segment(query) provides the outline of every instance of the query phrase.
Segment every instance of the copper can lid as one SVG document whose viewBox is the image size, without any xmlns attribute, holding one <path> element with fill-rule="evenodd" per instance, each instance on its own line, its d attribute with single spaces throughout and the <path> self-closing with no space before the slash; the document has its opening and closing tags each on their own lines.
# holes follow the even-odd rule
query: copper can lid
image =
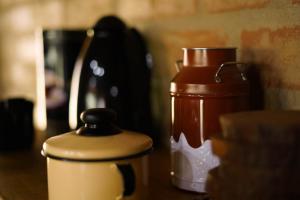
<svg viewBox="0 0 300 200">
<path fill-rule="evenodd" d="M 248 95 L 249 85 L 247 78 L 242 69 L 245 65 L 244 63 L 236 62 L 236 48 L 230 47 L 226 48 L 183 48 L 184 53 L 183 56 L 183 60 L 177 63 L 178 72 L 172 81 L 171 80 L 170 91 L 171 95 L 189 95 L 212 96 L 221 96 Z"/>
</svg>

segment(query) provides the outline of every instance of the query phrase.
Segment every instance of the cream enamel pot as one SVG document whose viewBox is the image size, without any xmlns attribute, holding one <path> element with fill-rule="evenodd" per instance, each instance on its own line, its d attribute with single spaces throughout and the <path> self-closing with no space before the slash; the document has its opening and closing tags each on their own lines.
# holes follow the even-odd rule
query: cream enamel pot
<svg viewBox="0 0 300 200">
<path fill-rule="evenodd" d="M 147 156 L 152 149 L 152 141 L 148 136 L 138 133 L 121 130 L 114 125 L 115 113 L 108 109 L 102 109 L 96 108 L 87 110 L 81 114 L 81 118 L 85 125 L 76 131 L 71 132 L 50 138 L 43 144 L 42 154 L 47 158 L 48 186 L 49 200 L 116 200 L 120 199 L 137 200 L 147 199 L 148 169 Z"/>
</svg>

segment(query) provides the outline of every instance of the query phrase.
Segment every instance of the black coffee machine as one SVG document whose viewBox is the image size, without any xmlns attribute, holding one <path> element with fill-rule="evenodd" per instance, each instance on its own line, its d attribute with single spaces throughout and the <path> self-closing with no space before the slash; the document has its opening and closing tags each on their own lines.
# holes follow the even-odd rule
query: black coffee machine
<svg viewBox="0 0 300 200">
<path fill-rule="evenodd" d="M 110 108 L 116 111 L 118 116 L 118 123 L 121 128 L 146 133 L 153 137 L 152 132 L 152 122 L 150 102 L 151 57 L 147 49 L 144 41 L 141 35 L 136 29 L 127 27 L 124 22 L 114 16 L 107 16 L 100 19 L 93 28 L 87 31 L 87 35 L 80 53 L 75 65 L 71 86 L 71 93 L 69 111 L 69 118 L 70 126 L 74 129 L 81 125 L 79 114 L 83 111 L 90 108 Z"/>
</svg>

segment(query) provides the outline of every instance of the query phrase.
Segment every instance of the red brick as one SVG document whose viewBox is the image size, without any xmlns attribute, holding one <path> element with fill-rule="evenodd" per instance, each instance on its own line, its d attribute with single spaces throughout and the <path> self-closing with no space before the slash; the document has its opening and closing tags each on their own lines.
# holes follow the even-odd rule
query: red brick
<svg viewBox="0 0 300 200">
<path fill-rule="evenodd" d="M 24 5 L 16 6 L 9 8 L 11 9 L 3 10 L 1 14 L 1 32 L 5 32 L 11 34 L 17 34 L 22 35 L 22 34 L 30 32 L 35 29 L 35 21 L 36 21 L 35 17 L 35 13 L 34 6 L 33 6 L 25 4 Z"/>
<path fill-rule="evenodd" d="M 70 1 L 65 1 L 64 16 L 64 23 L 64 27 L 73 28 L 92 26 L 102 17 L 108 13 L 112 13 L 112 9 L 111 2 L 110 0 L 84 0 L 86 1 L 78 0 L 74 0 Z M 80 14 L 78 14 L 78 10 L 80 7 Z"/>
<path fill-rule="evenodd" d="M 117 14 L 126 19 L 135 19 L 142 20 L 151 18 L 153 14 L 153 2 L 150 0 L 128 0 L 124 1 L 118 1 L 117 8 Z"/>
<path fill-rule="evenodd" d="M 292 0 L 292 4 L 300 4 L 300 0 Z"/>
<path fill-rule="evenodd" d="M 293 27 L 284 27 L 274 30 L 267 28 L 262 28 L 257 30 L 251 31 L 242 31 L 241 36 L 241 42 L 243 53 L 242 58 L 247 61 L 251 62 L 257 65 L 261 71 L 265 87 L 284 88 L 300 90 L 300 81 L 299 77 L 300 71 L 299 65 L 300 61 L 299 51 L 300 53 L 300 26 L 295 26 Z"/>
<path fill-rule="evenodd" d="M 267 4 L 271 2 L 271 0 L 252 0 L 250 1 L 244 0 L 204 0 L 205 5 L 206 3 L 207 9 L 208 11 L 213 12 L 219 12 L 230 11 L 248 9 L 252 9 L 265 7 Z"/>
<path fill-rule="evenodd" d="M 215 46 L 221 46 L 225 45 L 228 39 L 227 35 L 225 35 L 222 31 L 216 30 L 195 30 L 197 31 L 191 30 L 192 31 L 186 30 L 188 31 L 171 31 L 164 35 L 166 38 L 166 43 L 172 43 L 172 45 L 175 45 L 181 48 L 184 47 L 191 47 L 208 46 L 206 47 Z M 172 42 L 177 41 L 174 43 Z"/>
<path fill-rule="evenodd" d="M 9 0 L 0 0 L 0 7 L 1 9 L 6 8 L 10 8 L 14 6 L 19 6 L 23 4 L 23 5 L 33 3 L 31 0 L 13 0 L 15 1 Z"/>
<path fill-rule="evenodd" d="M 65 7 L 65 2 L 63 1 L 45 1 L 44 3 L 40 2 L 37 4 L 37 8 L 36 13 L 38 17 L 38 22 L 41 27 L 46 28 L 55 28 L 64 27 Z"/>
<path fill-rule="evenodd" d="M 195 14 L 197 11 L 197 0 L 183 0 L 185 1 L 179 0 L 156 0 L 152 1 L 154 2 L 155 15 L 156 17 L 175 16 L 182 16 Z"/>
</svg>

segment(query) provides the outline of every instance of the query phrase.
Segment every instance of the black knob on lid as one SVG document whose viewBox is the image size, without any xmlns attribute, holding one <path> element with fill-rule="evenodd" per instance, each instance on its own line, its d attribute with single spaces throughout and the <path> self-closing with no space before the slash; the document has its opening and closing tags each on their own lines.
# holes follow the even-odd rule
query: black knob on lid
<svg viewBox="0 0 300 200">
<path fill-rule="evenodd" d="M 81 113 L 80 118 L 85 124 L 99 124 L 107 122 L 115 122 L 116 120 L 116 112 L 111 109 L 101 108 L 92 108 L 94 109 L 89 109 Z"/>
<path fill-rule="evenodd" d="M 79 129 L 78 129 L 76 133 L 80 135 L 91 136 L 102 136 L 113 135 L 121 132 L 121 130 L 117 127 L 115 123 L 117 118 L 116 112 L 111 109 L 103 108 L 92 108 L 94 109 L 89 109 L 81 113 L 80 117 L 81 119 L 85 124 L 84 126 Z"/>
</svg>

